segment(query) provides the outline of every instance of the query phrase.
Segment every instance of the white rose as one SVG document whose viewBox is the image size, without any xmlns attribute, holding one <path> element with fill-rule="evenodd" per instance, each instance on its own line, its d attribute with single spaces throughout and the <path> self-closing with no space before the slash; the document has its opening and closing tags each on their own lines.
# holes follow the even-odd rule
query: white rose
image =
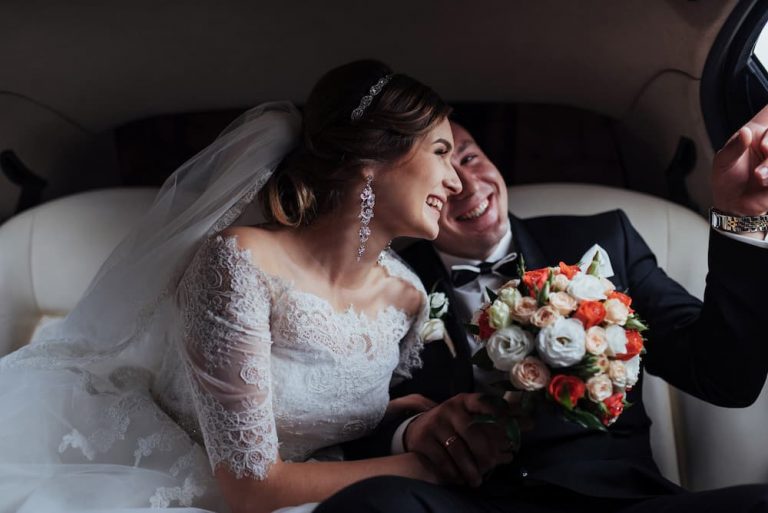
<svg viewBox="0 0 768 513">
<path fill-rule="evenodd" d="M 533 337 L 530 333 L 515 325 L 510 326 L 497 330 L 489 339 L 486 345 L 488 355 L 494 364 L 494 367 L 503 371 L 509 371 L 518 362 L 523 360 L 533 349 Z"/>
<path fill-rule="evenodd" d="M 616 387 L 623 388 L 627 385 L 627 374 L 625 366 L 623 362 L 618 360 L 610 361 L 608 375 L 611 380 Z"/>
<path fill-rule="evenodd" d="M 441 317 L 447 312 L 448 308 L 448 302 L 447 298 L 445 294 L 440 292 L 436 292 L 429 295 L 429 306 L 433 316 L 437 317 Z"/>
<path fill-rule="evenodd" d="M 585 343 L 587 352 L 594 355 L 601 355 L 607 350 L 607 338 L 605 329 L 598 326 L 593 326 L 586 331 L 586 339 Z"/>
<path fill-rule="evenodd" d="M 606 335 L 607 345 L 606 354 L 611 357 L 615 357 L 617 355 L 626 353 L 626 348 L 627 340 L 625 331 L 622 327 L 615 325 L 611 325 L 606 328 Z"/>
<path fill-rule="evenodd" d="M 617 299 L 609 299 L 603 304 L 606 312 L 605 321 L 610 324 L 623 325 L 626 323 L 629 313 L 628 307 L 623 303 Z"/>
<path fill-rule="evenodd" d="M 510 312 L 511 318 L 522 324 L 528 324 L 531 318 L 538 309 L 538 304 L 537 300 L 531 297 L 521 297 L 521 299 L 515 303 Z"/>
<path fill-rule="evenodd" d="M 518 301 L 522 298 L 521 293 L 517 289 L 508 287 L 506 288 L 502 288 L 498 293 L 498 299 L 507 304 L 512 309 Z"/>
<path fill-rule="evenodd" d="M 571 280 L 566 291 L 579 301 L 592 300 L 603 300 L 607 297 L 604 292 L 604 287 L 599 278 L 583 273 L 579 273 Z"/>
<path fill-rule="evenodd" d="M 581 323 L 574 319 L 558 318 L 553 324 L 541 329 L 536 339 L 539 356 L 552 367 L 567 367 L 578 363 L 585 355 L 585 332 Z"/>
<path fill-rule="evenodd" d="M 504 328 L 510 324 L 510 307 L 505 303 L 497 299 L 492 304 L 488 310 L 489 323 L 493 328 L 498 329 Z"/>
<path fill-rule="evenodd" d="M 543 328 L 555 322 L 561 316 L 557 310 L 551 305 L 545 305 L 545 306 L 538 308 L 534 314 L 530 318 L 530 323 L 537 327 Z"/>
<path fill-rule="evenodd" d="M 527 356 L 521 361 L 515 364 L 510 371 L 510 380 L 513 385 L 520 390 L 531 391 L 542 389 L 548 385 L 550 378 L 550 372 L 547 366 L 539 359 L 531 356 Z"/>
<path fill-rule="evenodd" d="M 587 380 L 586 387 L 589 398 L 593 401 L 598 403 L 609 397 L 613 394 L 613 385 L 610 378 L 604 374 L 600 374 Z"/>
<path fill-rule="evenodd" d="M 599 279 L 604 288 L 604 291 L 606 295 L 607 295 L 616 290 L 615 286 L 610 280 L 606 278 L 601 276 Z"/>
<path fill-rule="evenodd" d="M 641 356 L 637 355 L 632 358 L 624 362 L 623 361 L 626 373 L 626 387 L 632 387 L 638 382 L 640 374 L 640 357 Z"/>
<path fill-rule="evenodd" d="M 419 332 L 419 335 L 422 341 L 427 342 L 442 340 L 445 338 L 445 325 L 441 319 L 428 319 L 422 326 Z"/>
<path fill-rule="evenodd" d="M 578 305 L 577 300 L 566 292 L 555 292 L 549 294 L 549 302 L 561 315 L 566 316 L 577 309 Z"/>
<path fill-rule="evenodd" d="M 570 282 L 566 275 L 561 273 L 554 276 L 551 288 L 552 291 L 561 292 L 566 290 Z"/>
</svg>

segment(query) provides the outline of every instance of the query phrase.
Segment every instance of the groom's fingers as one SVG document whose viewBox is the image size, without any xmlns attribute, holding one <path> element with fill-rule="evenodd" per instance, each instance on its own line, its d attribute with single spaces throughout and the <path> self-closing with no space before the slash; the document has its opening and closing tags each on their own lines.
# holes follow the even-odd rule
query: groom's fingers
<svg viewBox="0 0 768 513">
<path fill-rule="evenodd" d="M 470 486 L 479 486 L 482 482 L 482 475 L 477 463 L 474 458 L 470 449 L 460 432 L 455 432 L 453 434 L 436 438 L 436 441 L 442 445 L 445 452 L 451 460 L 454 466 L 458 471 L 461 477 L 461 481 Z"/>
</svg>

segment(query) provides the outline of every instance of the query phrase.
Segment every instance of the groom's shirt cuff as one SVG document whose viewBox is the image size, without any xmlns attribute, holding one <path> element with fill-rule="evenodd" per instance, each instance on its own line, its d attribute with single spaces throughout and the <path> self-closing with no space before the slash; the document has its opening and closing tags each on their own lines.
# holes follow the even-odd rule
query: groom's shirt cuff
<svg viewBox="0 0 768 513">
<path fill-rule="evenodd" d="M 400 424 L 394 433 L 392 437 L 391 444 L 391 455 L 402 454 L 406 452 L 405 448 L 404 439 L 405 432 L 410 423 L 422 414 L 420 413 L 407 419 Z"/>
<path fill-rule="evenodd" d="M 738 241 L 752 245 L 764 248 L 768 248 L 768 233 L 763 240 L 748 237 L 731 232 L 724 231 L 716 228 L 716 231 L 725 236 Z"/>
</svg>

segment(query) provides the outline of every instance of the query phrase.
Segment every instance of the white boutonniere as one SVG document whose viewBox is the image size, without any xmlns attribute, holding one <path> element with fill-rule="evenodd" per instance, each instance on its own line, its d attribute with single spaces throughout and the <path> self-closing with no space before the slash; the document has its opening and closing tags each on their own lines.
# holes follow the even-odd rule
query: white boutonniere
<svg viewBox="0 0 768 513">
<path fill-rule="evenodd" d="M 455 347 L 446 329 L 442 319 L 448 310 L 449 302 L 444 293 L 438 292 L 434 292 L 428 295 L 429 311 L 429 319 L 420 328 L 419 335 L 424 343 L 443 340 L 454 358 L 456 357 L 456 352 Z"/>
</svg>

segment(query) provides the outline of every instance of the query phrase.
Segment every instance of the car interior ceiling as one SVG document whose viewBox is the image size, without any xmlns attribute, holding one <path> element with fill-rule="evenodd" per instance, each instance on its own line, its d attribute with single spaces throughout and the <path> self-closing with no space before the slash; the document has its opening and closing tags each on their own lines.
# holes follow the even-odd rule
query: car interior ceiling
<svg viewBox="0 0 768 513">
<path fill-rule="evenodd" d="M 19 183 L 37 183 L 40 202 L 90 188 L 127 185 L 158 185 L 173 169 L 205 144 L 242 109 L 268 99 L 304 100 L 310 86 L 325 69 L 355 58 L 374 57 L 427 83 L 449 101 L 511 182 L 574 181 L 606 184 L 651 193 L 703 210 L 709 203 L 708 164 L 713 150 L 703 123 L 699 98 L 700 80 L 710 47 L 737 0 L 703 1 L 612 2 L 607 0 L 514 2 L 495 0 L 471 11 L 443 3 L 394 0 L 377 8 L 352 2 L 289 2 L 163 3 L 139 0 L 130 4 L 77 5 L 50 1 L 0 4 L 0 66 L 0 152 L 6 151 L 6 162 L 30 174 L 0 175 L 0 222 L 14 213 L 21 203 Z"/>
</svg>

